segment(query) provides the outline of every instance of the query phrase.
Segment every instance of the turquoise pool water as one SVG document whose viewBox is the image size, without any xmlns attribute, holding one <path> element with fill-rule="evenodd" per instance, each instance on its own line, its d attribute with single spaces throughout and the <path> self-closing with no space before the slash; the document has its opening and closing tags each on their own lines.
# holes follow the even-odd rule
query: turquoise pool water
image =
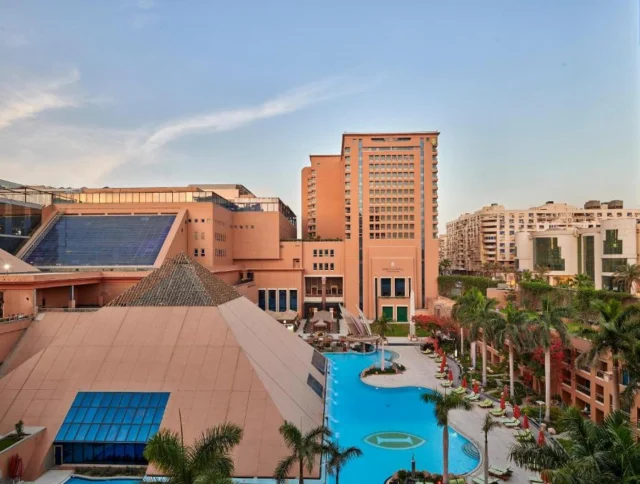
<svg viewBox="0 0 640 484">
<path fill-rule="evenodd" d="M 416 457 L 416 469 L 442 473 L 442 429 L 437 426 L 432 406 L 423 402 L 420 396 L 428 390 L 414 387 L 393 389 L 374 388 L 361 382 L 359 376 L 362 370 L 379 360 L 379 354 L 362 355 L 352 353 L 327 355 L 330 360 L 330 375 L 327 391 L 327 409 L 328 423 L 341 447 L 358 446 L 363 452 L 363 456 L 351 462 L 341 471 L 340 484 L 382 484 L 384 480 L 400 468 L 410 469 L 412 456 Z M 460 434 L 450 428 L 449 472 L 454 473 L 465 473 L 474 469 L 479 463 L 477 448 Z"/>
<path fill-rule="evenodd" d="M 101 483 L 124 484 L 141 484 L 142 479 L 128 478 L 105 478 L 89 479 L 73 476 L 66 480 L 64 484 L 97 484 Z"/>
</svg>

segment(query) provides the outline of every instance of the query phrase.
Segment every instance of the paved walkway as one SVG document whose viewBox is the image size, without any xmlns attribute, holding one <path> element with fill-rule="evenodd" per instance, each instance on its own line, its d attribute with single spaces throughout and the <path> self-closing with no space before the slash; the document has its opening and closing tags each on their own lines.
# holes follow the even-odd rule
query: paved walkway
<svg viewBox="0 0 640 484">
<path fill-rule="evenodd" d="M 444 388 L 439 384 L 441 380 L 436 379 L 434 375 L 439 369 L 438 365 L 430 358 L 420 352 L 419 348 L 408 346 L 392 346 L 387 349 L 395 351 L 401 356 L 398 362 L 404 365 L 407 369 L 402 375 L 376 375 L 367 377 L 366 383 L 376 386 L 389 388 L 393 387 L 414 386 L 436 389 L 442 392 Z M 507 458 L 510 446 L 517 441 L 513 434 L 514 430 L 501 426 L 492 431 L 489 435 L 489 464 L 504 468 L 510 466 L 514 471 L 509 482 L 526 484 L 534 473 L 518 467 Z M 484 454 L 484 435 L 481 428 L 486 411 L 473 404 L 472 411 L 453 411 L 450 415 L 450 426 L 473 442 L 479 450 L 482 457 Z M 472 477 L 483 476 L 482 462 L 479 467 L 471 474 Z M 456 366 L 450 365 L 456 374 Z M 536 430 L 532 430 L 533 434 L 537 436 Z"/>
</svg>

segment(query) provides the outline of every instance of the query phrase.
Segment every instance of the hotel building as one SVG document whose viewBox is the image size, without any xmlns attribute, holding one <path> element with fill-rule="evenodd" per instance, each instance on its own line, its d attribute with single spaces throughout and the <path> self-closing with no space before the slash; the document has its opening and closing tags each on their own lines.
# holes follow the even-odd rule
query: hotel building
<svg viewBox="0 0 640 484">
<path fill-rule="evenodd" d="M 452 271 L 479 271 L 483 263 L 496 263 L 515 268 L 516 254 L 516 234 L 520 232 L 532 232 L 556 229 L 578 228 L 582 229 L 598 227 L 603 220 L 632 218 L 636 219 L 640 218 L 640 209 L 624 209 L 622 200 L 608 202 L 588 201 L 582 209 L 569 204 L 550 201 L 541 206 L 524 209 L 507 209 L 503 206 L 494 203 L 475 212 L 463 214 L 457 219 L 447 223 L 447 254 L 452 263 Z"/>
</svg>

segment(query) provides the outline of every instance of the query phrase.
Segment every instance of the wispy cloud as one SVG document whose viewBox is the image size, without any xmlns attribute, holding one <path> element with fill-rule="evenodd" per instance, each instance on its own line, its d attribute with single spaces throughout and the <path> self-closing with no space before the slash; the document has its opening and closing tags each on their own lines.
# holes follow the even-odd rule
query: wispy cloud
<svg viewBox="0 0 640 484">
<path fill-rule="evenodd" d="M 22 33 L 13 32 L 13 33 L 9 32 L 1 36 L 3 42 L 5 46 L 15 48 L 27 46 L 31 43 L 29 39 L 26 34 Z"/>
<path fill-rule="evenodd" d="M 356 86 L 341 84 L 339 79 L 333 78 L 302 86 L 255 106 L 213 112 L 172 121 L 162 126 L 151 135 L 141 147 L 142 151 L 148 153 L 158 149 L 175 139 L 193 133 L 232 130 L 262 119 L 270 118 L 294 112 L 321 101 L 344 95 L 357 89 Z"/>
<path fill-rule="evenodd" d="M 10 86 L 0 90 L 0 130 L 4 129 L 21 120 L 35 117 L 44 111 L 79 106 L 79 100 L 65 93 L 65 88 L 77 82 L 80 78 L 79 72 L 74 69 L 62 77 L 38 82 L 16 88 Z"/>
</svg>

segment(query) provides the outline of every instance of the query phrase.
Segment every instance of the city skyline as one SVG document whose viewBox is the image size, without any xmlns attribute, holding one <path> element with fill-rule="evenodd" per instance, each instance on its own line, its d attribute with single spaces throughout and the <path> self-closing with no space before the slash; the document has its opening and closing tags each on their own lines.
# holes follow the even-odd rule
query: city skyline
<svg viewBox="0 0 640 484">
<path fill-rule="evenodd" d="M 347 4 L 336 18 L 330 6 L 296 6 L 283 2 L 268 9 L 252 8 L 260 22 L 244 17 L 244 8 L 195 5 L 183 10 L 167 2 L 146 0 L 88 7 L 80 2 L 66 2 L 53 8 L 33 2 L 1 7 L 0 60 L 7 68 L 0 77 L 0 170 L 3 178 L 24 183 L 83 186 L 141 186 L 198 183 L 242 183 L 261 196 L 279 196 L 301 216 L 299 174 L 312 154 L 337 154 L 340 149 L 334 134 L 353 131 L 440 130 L 440 234 L 445 232 L 445 222 L 494 202 L 522 209 L 552 200 L 579 205 L 589 199 L 623 199 L 628 207 L 640 205 L 637 191 L 639 148 L 635 135 L 638 131 L 638 3 L 625 1 L 611 6 L 589 1 L 578 8 L 553 4 L 506 6 L 491 1 L 481 6 L 411 5 L 416 15 L 390 11 L 378 2 L 363 11 Z M 390 29 L 368 28 L 384 18 L 387 25 L 402 25 L 398 36 Z M 612 173 L 624 173 L 614 185 L 600 182 Z"/>
</svg>

